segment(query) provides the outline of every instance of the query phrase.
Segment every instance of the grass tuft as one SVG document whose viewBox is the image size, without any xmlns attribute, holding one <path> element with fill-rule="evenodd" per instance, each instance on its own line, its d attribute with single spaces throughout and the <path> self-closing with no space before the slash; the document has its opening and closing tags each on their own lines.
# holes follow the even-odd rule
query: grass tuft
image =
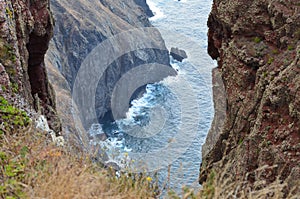
<svg viewBox="0 0 300 199">
<path fill-rule="evenodd" d="M 0 198 L 51 198 L 55 199 L 64 198 L 149 198 L 155 198 L 157 188 L 150 177 L 143 174 L 136 174 L 124 173 L 117 177 L 114 171 L 104 169 L 101 164 L 94 163 L 88 154 L 76 154 L 66 149 L 55 146 L 47 137 L 44 133 L 29 124 L 25 127 L 10 131 L 7 130 L 0 135 L 0 144 L 1 148 L 0 155 Z"/>
</svg>

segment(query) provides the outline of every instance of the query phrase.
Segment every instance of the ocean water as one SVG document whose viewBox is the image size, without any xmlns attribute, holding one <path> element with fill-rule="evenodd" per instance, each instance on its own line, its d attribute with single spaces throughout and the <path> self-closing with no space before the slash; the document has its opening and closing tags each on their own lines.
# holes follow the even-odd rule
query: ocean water
<svg viewBox="0 0 300 199">
<path fill-rule="evenodd" d="M 94 143 L 99 144 L 106 149 L 110 161 L 115 162 L 124 167 L 128 166 L 137 171 L 144 171 L 157 174 L 160 185 L 174 190 L 179 193 L 183 186 L 199 188 L 198 180 L 201 157 L 201 147 L 204 142 L 212 121 L 214 112 L 212 97 L 211 70 L 216 65 L 207 54 L 207 20 L 213 0 L 146 0 L 155 16 L 150 19 L 153 25 L 159 29 L 166 43 L 167 48 L 177 47 L 186 51 L 188 58 L 181 62 L 177 62 L 171 58 L 171 64 L 178 72 L 177 77 L 168 77 L 161 82 L 147 85 L 145 94 L 139 99 L 133 100 L 126 118 L 103 126 L 95 125 L 91 127 L 90 134 L 98 134 L 104 131 L 109 137 L 106 141 Z"/>
</svg>

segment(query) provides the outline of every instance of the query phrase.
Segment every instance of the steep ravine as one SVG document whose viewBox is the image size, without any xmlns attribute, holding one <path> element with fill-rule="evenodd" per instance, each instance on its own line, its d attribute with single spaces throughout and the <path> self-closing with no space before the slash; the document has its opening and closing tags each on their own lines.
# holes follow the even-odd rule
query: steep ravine
<svg viewBox="0 0 300 199">
<path fill-rule="evenodd" d="M 218 60 L 218 67 L 214 72 L 214 83 L 219 83 L 218 74 L 221 74 L 224 83 L 225 97 L 221 95 L 223 89 L 216 84 L 214 92 L 216 115 L 203 152 L 203 162 L 201 167 L 200 184 L 207 183 L 213 186 L 212 198 L 297 198 L 300 194 L 300 93 L 300 4 L 293 0 L 229 1 L 214 0 L 212 11 L 209 18 L 208 51 L 212 58 Z M 52 0 L 51 6 L 56 22 L 54 33 L 54 38 L 44 59 L 50 40 L 53 35 L 53 20 L 48 0 L 34 1 L 8 0 L 0 0 L 0 95 L 19 108 L 28 110 L 32 109 L 46 116 L 52 129 L 57 133 L 61 131 L 61 124 L 56 112 L 56 101 L 58 102 L 61 114 L 65 114 L 63 118 L 64 132 L 72 131 L 80 146 L 84 144 L 86 137 L 74 133 L 79 128 L 83 129 L 77 121 L 72 121 L 73 110 L 71 106 L 70 92 L 77 72 L 82 62 L 92 49 L 102 41 L 130 28 L 152 27 L 147 17 L 151 15 L 143 0 L 100 0 L 74 1 Z M 130 52 L 117 59 L 100 81 L 98 86 L 105 95 L 98 95 L 96 107 L 100 120 L 110 109 L 110 93 L 116 82 L 125 72 L 138 65 L 153 62 L 169 65 L 168 50 L 142 49 L 142 55 L 136 52 Z M 46 66 L 59 98 L 55 100 L 53 90 L 48 80 Z M 223 128 L 219 121 L 224 119 L 223 113 L 217 113 L 226 103 L 226 113 Z M 156 34 L 149 38 L 163 43 L 161 36 Z"/>
<path fill-rule="evenodd" d="M 218 61 L 218 70 L 221 74 L 225 86 L 226 100 L 226 118 L 221 132 L 217 130 L 209 134 L 208 140 L 215 145 L 204 148 L 204 154 L 200 177 L 200 183 L 208 182 L 213 183 L 215 190 L 215 198 L 249 197 L 251 193 L 253 198 L 297 198 L 300 193 L 300 97 L 300 4 L 295 1 L 266 0 L 260 1 L 228 1 L 214 0 L 213 7 L 208 22 L 209 29 L 208 36 L 208 52 L 212 58 Z M 220 128 L 212 127 L 212 130 Z"/>
</svg>

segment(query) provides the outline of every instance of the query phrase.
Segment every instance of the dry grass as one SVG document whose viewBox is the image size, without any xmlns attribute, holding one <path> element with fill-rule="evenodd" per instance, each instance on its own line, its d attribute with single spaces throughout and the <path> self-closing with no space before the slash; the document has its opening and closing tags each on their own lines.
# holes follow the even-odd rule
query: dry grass
<svg viewBox="0 0 300 199">
<path fill-rule="evenodd" d="M 30 125 L 24 129 L 11 133 L 4 132 L 0 136 L 0 144 L 1 148 L 0 155 L 0 198 L 49 198 L 58 199 L 62 198 L 66 199 L 81 198 L 157 198 L 157 191 L 156 184 L 152 182 L 145 175 L 129 174 L 124 174 L 119 177 L 115 176 L 113 171 L 106 170 L 102 166 L 92 162 L 90 155 L 84 154 L 75 154 L 68 150 L 54 146 L 43 133 Z M 218 174 L 212 172 L 202 190 L 197 194 L 187 188 L 184 189 L 181 197 L 175 193 L 169 192 L 166 198 L 182 198 L 186 199 L 203 198 L 247 198 L 251 199 L 262 198 L 282 198 L 282 191 L 285 185 L 276 181 L 262 189 L 254 190 L 246 183 L 230 182 L 226 179 L 226 172 Z M 296 195 L 288 198 L 297 198 Z"/>
<path fill-rule="evenodd" d="M 32 124 L 28 123 L 28 117 L 25 113 L 10 105 L 7 101 L 2 99 L 0 105 L 1 112 L 0 123 L 0 198 L 5 198 L 9 199 L 18 198 L 49 198 L 58 199 L 63 198 L 67 199 L 80 198 L 155 198 L 159 197 L 157 184 L 149 177 L 144 174 L 134 174 L 129 171 L 117 177 L 114 171 L 104 169 L 102 165 L 92 162 L 93 156 L 90 154 L 80 153 L 71 146 L 63 148 L 56 147 L 45 134 L 46 133 L 35 128 Z M 291 184 L 283 183 L 276 179 L 271 185 L 262 180 L 257 180 L 254 185 L 249 185 L 246 180 L 246 175 L 244 181 L 231 182 L 227 172 L 230 171 L 230 163 L 224 168 L 218 168 L 216 165 L 217 172 L 212 171 L 203 187 L 201 191 L 196 193 L 191 189 L 184 187 L 180 196 L 171 191 L 163 197 L 176 199 L 215 198 L 247 198 L 251 199 L 264 198 L 283 198 L 284 189 L 289 186 L 291 190 L 286 198 L 297 198 L 299 194 L 300 180 L 295 184 Z M 269 165 L 256 170 L 258 174 L 262 171 L 269 168 Z"/>
<path fill-rule="evenodd" d="M 282 182 L 278 179 L 272 183 L 268 184 L 263 180 L 257 180 L 254 185 L 254 186 L 250 184 L 247 180 L 241 181 L 233 181 L 235 182 L 230 181 L 227 173 L 228 169 L 224 167 L 220 172 L 216 174 L 213 170 L 207 181 L 203 186 L 203 189 L 198 197 L 210 199 L 233 199 L 237 198 L 246 199 L 264 199 L 268 198 L 277 199 L 285 198 L 294 199 L 298 199 L 299 197 L 298 191 L 300 183 L 299 181 L 297 186 L 293 187 L 288 195 L 284 197 L 284 193 L 287 186 L 290 186 L 286 182 Z M 266 169 L 269 166 L 265 166 L 257 169 L 257 171 Z"/>
<path fill-rule="evenodd" d="M 56 198 L 54 199 L 65 198 L 154 198 L 155 192 L 154 186 L 146 176 L 141 176 L 124 174 L 117 178 L 114 173 L 104 169 L 99 165 L 92 162 L 87 154 L 73 154 L 65 149 L 59 148 L 50 143 L 43 133 L 31 126 L 13 133 L 2 133 L 0 141 L 1 146 L 0 159 L 1 157 L 0 176 L 0 198 Z"/>
</svg>

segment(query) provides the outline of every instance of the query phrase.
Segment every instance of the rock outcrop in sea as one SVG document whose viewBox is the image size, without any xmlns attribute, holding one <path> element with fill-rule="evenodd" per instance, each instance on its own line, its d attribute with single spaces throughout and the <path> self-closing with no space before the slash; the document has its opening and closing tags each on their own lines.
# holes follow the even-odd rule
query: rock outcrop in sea
<svg viewBox="0 0 300 199">
<path fill-rule="evenodd" d="M 185 60 L 187 57 L 187 55 L 185 51 L 181 49 L 172 47 L 170 51 L 170 55 L 176 60 L 182 62 L 184 58 Z"/>
</svg>

